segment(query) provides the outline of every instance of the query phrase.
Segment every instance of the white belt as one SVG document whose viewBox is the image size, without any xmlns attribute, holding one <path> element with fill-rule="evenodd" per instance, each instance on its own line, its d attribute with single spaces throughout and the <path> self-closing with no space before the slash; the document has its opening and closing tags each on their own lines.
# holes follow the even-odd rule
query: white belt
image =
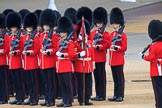
<svg viewBox="0 0 162 108">
<path fill-rule="evenodd" d="M 66 58 L 58 57 L 58 60 L 69 60 L 71 58 Z"/>
<path fill-rule="evenodd" d="M 162 76 L 162 74 L 161 63 L 162 59 L 158 59 L 157 67 L 158 69 L 159 76 Z"/>
<path fill-rule="evenodd" d="M 78 58 L 78 60 L 82 60 L 83 62 L 83 60 L 87 61 L 91 61 L 91 58 Z"/>
</svg>

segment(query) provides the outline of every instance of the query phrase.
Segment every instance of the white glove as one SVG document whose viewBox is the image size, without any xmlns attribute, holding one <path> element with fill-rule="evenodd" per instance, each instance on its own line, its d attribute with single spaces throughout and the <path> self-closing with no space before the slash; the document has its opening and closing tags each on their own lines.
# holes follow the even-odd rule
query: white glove
<svg viewBox="0 0 162 108">
<path fill-rule="evenodd" d="M 85 56 L 85 51 L 81 51 L 80 54 L 81 57 Z"/>
<path fill-rule="evenodd" d="M 144 54 L 140 52 L 139 55 L 142 59 L 144 58 Z"/>
<path fill-rule="evenodd" d="M 58 57 L 61 57 L 62 53 L 59 51 L 57 51 L 56 54 Z"/>
</svg>

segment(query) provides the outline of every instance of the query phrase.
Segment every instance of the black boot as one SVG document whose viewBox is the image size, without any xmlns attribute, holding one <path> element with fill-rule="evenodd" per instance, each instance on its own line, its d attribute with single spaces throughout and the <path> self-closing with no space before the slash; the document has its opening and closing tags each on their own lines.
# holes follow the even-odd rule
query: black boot
<svg viewBox="0 0 162 108">
<path fill-rule="evenodd" d="M 108 98 L 109 101 L 116 101 L 117 97 L 115 96 L 111 97 L 113 98 Z"/>
<path fill-rule="evenodd" d="M 55 105 L 58 107 L 63 107 L 64 106 L 64 102 L 60 102 L 62 103 Z"/>
</svg>

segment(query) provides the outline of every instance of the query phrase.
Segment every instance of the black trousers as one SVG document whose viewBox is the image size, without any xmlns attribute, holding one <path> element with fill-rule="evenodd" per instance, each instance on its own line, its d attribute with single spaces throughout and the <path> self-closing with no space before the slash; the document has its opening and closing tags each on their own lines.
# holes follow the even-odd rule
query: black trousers
<svg viewBox="0 0 162 108">
<path fill-rule="evenodd" d="M 8 81 L 7 78 L 8 80 L 7 70 L 7 66 L 0 66 L 0 101 L 8 101 L 9 97 L 8 99 Z"/>
<path fill-rule="evenodd" d="M 44 69 L 42 70 L 43 72 L 45 84 L 45 101 L 51 103 L 55 103 L 56 93 L 56 86 L 54 78 L 55 78 L 56 68 L 50 68 L 48 69 Z"/>
<path fill-rule="evenodd" d="M 162 76 L 156 76 L 158 77 L 153 77 L 151 78 L 154 92 L 155 98 L 155 99 L 156 105 L 155 103 L 156 108 L 162 108 Z"/>
<path fill-rule="evenodd" d="M 92 73 L 76 73 L 77 80 L 78 86 L 78 102 L 82 103 L 82 102 L 86 101 L 84 102 L 89 102 L 90 96 L 91 96 L 92 86 Z M 82 90 L 85 90 L 85 94 L 83 94 L 84 91 Z"/>
<path fill-rule="evenodd" d="M 123 97 L 124 99 L 124 95 L 125 81 L 123 69 L 123 65 L 119 65 L 117 66 L 111 66 L 112 73 L 113 77 L 114 85 L 114 96 L 119 97 Z"/>
<path fill-rule="evenodd" d="M 30 92 L 29 94 L 30 90 L 30 83 L 29 72 L 27 72 L 24 70 L 22 70 L 23 72 L 22 71 L 23 75 L 23 80 L 24 84 L 25 96 L 29 96 Z"/>
<path fill-rule="evenodd" d="M 44 95 L 45 95 L 45 82 L 43 77 L 44 77 L 43 73 L 41 69 L 37 69 L 37 73 L 38 81 L 38 90 L 39 96 Z"/>
<path fill-rule="evenodd" d="M 101 98 L 106 98 L 106 73 L 105 66 L 105 62 L 97 62 L 96 64 L 95 62 L 95 67 L 94 74 L 95 84 L 96 96 L 103 97 Z"/>
<path fill-rule="evenodd" d="M 62 97 L 61 88 L 59 83 L 58 74 L 57 72 L 55 75 L 56 87 L 56 96 L 57 98 L 60 97 L 58 98 Z"/>
<path fill-rule="evenodd" d="M 28 81 L 29 84 L 29 88 L 26 89 L 29 89 L 29 93 L 30 99 L 29 99 L 32 103 L 34 101 L 38 102 L 38 82 L 37 73 L 37 69 L 33 69 L 35 70 L 24 70 L 25 74 L 26 73 L 29 83 Z"/>
<path fill-rule="evenodd" d="M 13 82 L 14 82 L 12 78 L 13 78 L 11 70 L 10 70 L 8 65 L 7 64 L 7 68 L 8 82 L 8 94 L 11 95 L 9 94 L 13 95 L 15 91 L 14 85 Z"/>
<path fill-rule="evenodd" d="M 58 77 L 59 83 L 61 90 L 62 95 L 64 104 L 71 104 L 73 101 L 73 95 L 72 91 L 73 93 L 72 88 L 71 73 L 67 72 L 68 73 L 58 73 Z"/>
<path fill-rule="evenodd" d="M 23 82 L 23 76 L 22 69 L 11 69 L 12 76 L 13 78 L 12 77 L 14 84 L 14 85 L 15 90 L 16 94 L 15 98 L 16 96 L 16 100 L 21 101 L 25 100 L 24 99 L 24 94 L 25 94 Z"/>
<path fill-rule="evenodd" d="M 76 75 L 75 73 L 72 73 L 72 82 L 73 92 L 73 96 L 77 96 L 78 94 L 78 92 L 77 85 L 78 87 Z"/>
</svg>

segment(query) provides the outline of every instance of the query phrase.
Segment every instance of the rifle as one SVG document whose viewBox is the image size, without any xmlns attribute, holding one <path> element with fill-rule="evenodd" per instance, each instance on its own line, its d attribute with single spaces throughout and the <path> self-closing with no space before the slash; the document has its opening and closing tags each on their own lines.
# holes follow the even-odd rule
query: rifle
<svg viewBox="0 0 162 108">
<path fill-rule="evenodd" d="M 4 43 L 4 37 L 7 31 L 8 30 L 4 29 L 0 38 L 0 45 L 1 47 Z"/>
<path fill-rule="evenodd" d="M 102 40 L 103 40 L 103 36 L 102 33 L 104 32 L 106 25 L 105 24 L 99 29 L 99 33 L 95 34 L 94 39 L 94 45 L 98 44 L 96 43 L 98 42 Z"/>
<path fill-rule="evenodd" d="M 10 50 L 11 52 L 15 50 L 14 49 L 18 47 L 19 45 L 19 38 L 21 34 L 21 29 L 20 29 L 17 34 L 16 37 L 16 39 L 11 41 L 11 45 L 10 43 L 11 49 Z"/>
<path fill-rule="evenodd" d="M 149 49 L 150 45 L 157 41 L 159 38 L 162 38 L 162 35 L 160 35 L 153 40 L 152 41 L 148 46 L 147 44 L 147 48 L 146 46 L 143 51 L 141 53 L 143 54 Z"/>
<path fill-rule="evenodd" d="M 122 40 L 121 35 L 125 27 L 125 25 L 123 25 L 123 27 L 122 25 L 118 31 L 117 35 L 113 37 L 112 41 L 112 45 L 114 45 L 118 42 Z"/>
<path fill-rule="evenodd" d="M 43 47 L 42 51 L 46 51 L 47 47 L 51 46 L 52 45 L 51 41 L 52 43 L 51 37 L 52 39 L 53 29 L 50 29 L 48 36 L 48 38 L 45 38 L 42 43 Z"/>
<path fill-rule="evenodd" d="M 72 31 L 66 38 L 63 42 L 62 41 L 59 46 L 60 48 L 59 49 L 60 53 L 63 49 L 67 49 L 69 47 L 65 46 L 69 43 L 68 41 L 70 40 L 74 33 L 74 31 Z"/>
<path fill-rule="evenodd" d="M 30 39 L 25 41 L 24 45 L 25 47 L 24 46 L 24 51 L 28 51 L 26 50 L 33 45 L 33 41 L 34 37 L 36 34 L 37 30 L 35 29 L 30 36 Z"/>
</svg>

